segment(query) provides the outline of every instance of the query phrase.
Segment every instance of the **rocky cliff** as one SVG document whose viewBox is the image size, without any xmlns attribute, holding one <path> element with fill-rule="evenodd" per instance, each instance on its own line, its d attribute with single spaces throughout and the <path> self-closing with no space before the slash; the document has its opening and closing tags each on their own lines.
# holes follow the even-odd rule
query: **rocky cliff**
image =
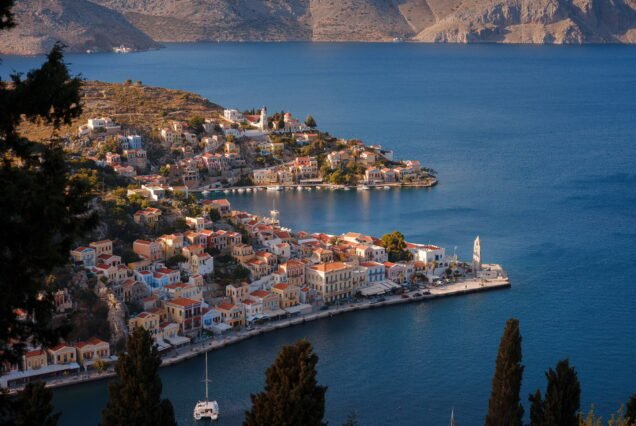
<svg viewBox="0 0 636 426">
<path fill-rule="evenodd" d="M 138 48 L 152 45 L 150 38 L 158 42 L 183 41 L 277 41 L 300 40 L 327 41 L 390 41 L 398 39 L 426 42 L 472 43 L 479 42 L 528 43 L 636 43 L 636 0 L 177 0 L 91 0 L 24 0 L 19 2 L 16 12 L 20 27 L 12 32 L 13 43 L 2 40 L 0 50 L 9 51 L 12 44 L 22 47 L 13 50 L 28 52 L 50 45 L 56 38 L 61 38 L 75 50 L 123 44 Z"/>
</svg>

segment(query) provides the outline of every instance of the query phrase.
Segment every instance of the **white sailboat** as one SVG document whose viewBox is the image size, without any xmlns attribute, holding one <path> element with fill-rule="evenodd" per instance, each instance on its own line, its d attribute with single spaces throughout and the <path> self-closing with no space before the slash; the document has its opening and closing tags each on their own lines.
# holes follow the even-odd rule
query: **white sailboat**
<svg viewBox="0 0 636 426">
<path fill-rule="evenodd" d="M 458 426 L 455 420 L 454 415 L 454 406 L 451 412 L 451 416 L 449 426 Z"/>
<path fill-rule="evenodd" d="M 194 409 L 193 416 L 195 420 L 200 420 L 204 418 L 208 418 L 213 421 L 218 419 L 219 415 L 219 407 L 217 401 L 210 401 L 208 395 L 208 384 L 210 381 L 208 378 L 208 364 L 207 351 L 205 354 L 205 401 L 198 401 Z"/>
</svg>

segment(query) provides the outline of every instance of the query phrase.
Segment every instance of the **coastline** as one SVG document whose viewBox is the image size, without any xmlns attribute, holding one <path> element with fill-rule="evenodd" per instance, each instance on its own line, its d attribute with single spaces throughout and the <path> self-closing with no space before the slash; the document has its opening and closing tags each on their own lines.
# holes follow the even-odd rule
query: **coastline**
<svg viewBox="0 0 636 426">
<path fill-rule="evenodd" d="M 168 367 L 193 358 L 210 351 L 221 349 L 259 335 L 317 320 L 326 319 L 339 315 L 361 310 L 373 309 L 409 303 L 419 303 L 431 301 L 437 299 L 512 288 L 508 278 L 497 278 L 499 279 L 485 280 L 469 279 L 442 287 L 429 289 L 430 294 L 423 294 L 419 297 L 413 297 L 417 293 L 421 294 L 421 290 L 408 292 L 409 297 L 405 298 L 400 295 L 386 296 L 384 301 L 373 303 L 368 300 L 361 302 L 334 307 L 324 311 L 313 312 L 303 316 L 269 323 L 249 331 L 241 331 L 236 334 L 219 339 L 212 339 L 194 344 L 189 347 L 180 348 L 183 352 L 170 357 L 163 358 L 161 367 Z M 51 388 L 56 388 L 103 380 L 115 377 L 114 371 L 100 373 L 94 372 L 89 374 L 83 373 L 74 376 L 46 381 L 46 387 Z M 9 393 L 16 393 L 22 388 L 9 389 Z"/>
<path fill-rule="evenodd" d="M 189 189 L 189 192 L 198 193 L 205 191 L 224 193 L 225 191 L 232 192 L 240 190 L 248 190 L 252 191 L 280 188 L 280 190 L 303 189 L 308 189 L 345 190 L 353 190 L 357 189 L 359 185 L 340 185 L 325 183 L 317 184 L 298 184 L 276 185 L 262 185 L 240 186 L 234 186 L 219 188 L 211 188 L 211 185 L 205 185 L 195 188 Z M 430 177 L 423 181 L 407 183 L 399 182 L 392 182 L 380 184 L 364 184 L 367 188 L 367 190 L 374 189 L 415 188 L 424 188 L 426 189 L 435 187 L 440 181 L 435 177 Z"/>
</svg>

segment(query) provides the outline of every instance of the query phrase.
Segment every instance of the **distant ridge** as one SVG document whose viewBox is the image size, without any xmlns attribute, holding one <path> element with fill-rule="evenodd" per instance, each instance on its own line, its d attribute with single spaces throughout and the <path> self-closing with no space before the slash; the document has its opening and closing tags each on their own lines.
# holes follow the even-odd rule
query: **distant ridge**
<svg viewBox="0 0 636 426">
<path fill-rule="evenodd" d="M 15 8 L 20 27 L 11 33 L 12 42 L 2 39 L 0 51 L 14 53 L 40 53 L 57 38 L 64 39 L 73 51 L 81 51 L 92 46 L 102 50 L 121 43 L 139 50 L 157 46 L 152 42 L 195 41 L 410 41 L 448 43 L 532 43 L 537 44 L 636 43 L 636 0 L 177 0 L 21 0 Z"/>
<path fill-rule="evenodd" d="M 0 36 L 0 53 L 5 54 L 31 55 L 48 52 L 56 41 L 61 41 L 67 45 L 67 51 L 84 52 L 89 49 L 93 51 L 112 51 L 113 47 L 124 45 L 139 51 L 159 47 L 158 43 L 129 23 L 127 19 L 115 11 L 85 0 L 18 0 L 13 8 L 18 26 L 11 30 L 3 32 Z"/>
</svg>

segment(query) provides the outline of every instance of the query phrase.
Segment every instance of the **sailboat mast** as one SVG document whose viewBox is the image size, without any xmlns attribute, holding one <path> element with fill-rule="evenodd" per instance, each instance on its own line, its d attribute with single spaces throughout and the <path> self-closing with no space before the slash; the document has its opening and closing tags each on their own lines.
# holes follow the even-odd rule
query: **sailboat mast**
<svg viewBox="0 0 636 426">
<path fill-rule="evenodd" d="M 206 350 L 205 357 L 205 382 L 206 392 L 205 397 L 207 403 L 208 400 L 208 381 L 209 383 L 208 376 L 208 361 L 207 352 Z"/>
</svg>

